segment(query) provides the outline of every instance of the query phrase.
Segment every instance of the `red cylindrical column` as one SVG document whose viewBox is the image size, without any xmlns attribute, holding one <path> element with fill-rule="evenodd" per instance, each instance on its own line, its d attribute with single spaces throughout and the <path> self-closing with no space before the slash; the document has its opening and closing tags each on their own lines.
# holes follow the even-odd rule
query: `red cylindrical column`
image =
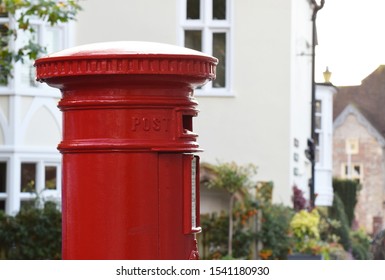
<svg viewBox="0 0 385 280">
<path fill-rule="evenodd" d="M 199 159 L 195 154 L 199 149 L 196 135 L 193 131 L 192 118 L 197 116 L 197 103 L 193 96 L 193 89 L 214 78 L 217 59 L 192 50 L 163 44 L 136 42 L 116 42 L 80 46 L 36 60 L 37 79 L 61 90 L 62 96 L 59 106 L 63 113 L 63 139 L 58 148 L 63 155 L 62 209 L 63 213 L 63 259 L 196 259 L 198 255 L 195 234 L 200 231 L 199 222 Z"/>
</svg>

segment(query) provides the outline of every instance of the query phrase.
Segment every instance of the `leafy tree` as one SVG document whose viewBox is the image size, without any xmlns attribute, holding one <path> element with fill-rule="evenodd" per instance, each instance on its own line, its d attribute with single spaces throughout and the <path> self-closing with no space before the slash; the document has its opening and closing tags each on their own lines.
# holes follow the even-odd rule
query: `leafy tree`
<svg viewBox="0 0 385 280">
<path fill-rule="evenodd" d="M 0 17 L 9 17 L 11 23 L 0 24 L 0 84 L 6 84 L 8 77 L 12 76 L 13 63 L 20 61 L 23 62 L 27 58 L 34 60 L 41 54 L 45 52 L 45 47 L 40 45 L 31 38 L 28 42 L 16 49 L 10 47 L 10 42 L 14 41 L 25 32 L 29 32 L 33 35 L 37 32 L 31 23 L 32 18 L 46 21 L 52 26 L 60 23 L 64 23 L 75 19 L 76 14 L 81 10 L 78 0 L 67 0 L 63 1 L 49 0 L 0 0 Z"/>
</svg>

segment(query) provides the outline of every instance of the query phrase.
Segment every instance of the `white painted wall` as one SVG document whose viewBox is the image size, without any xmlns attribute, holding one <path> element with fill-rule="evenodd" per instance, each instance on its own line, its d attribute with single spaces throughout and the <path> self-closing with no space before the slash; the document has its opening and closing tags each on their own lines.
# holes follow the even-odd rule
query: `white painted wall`
<svg viewBox="0 0 385 280">
<path fill-rule="evenodd" d="M 274 197 L 287 202 L 286 194 L 282 192 L 288 185 L 289 168 L 288 155 L 289 143 L 288 139 L 289 134 L 290 68 L 290 1 L 281 1 L 282 6 L 266 1 L 235 1 L 234 5 L 233 30 L 234 41 L 233 66 L 233 87 L 234 97 L 219 98 L 199 97 L 200 108 L 200 115 L 195 121 L 195 128 L 200 136 L 199 142 L 205 151 L 202 155 L 202 161 L 208 161 L 212 163 L 219 161 L 234 161 L 240 164 L 246 164 L 251 162 L 258 166 L 257 181 L 273 180 L 275 185 Z"/>
<path fill-rule="evenodd" d="M 85 0 L 80 2 L 84 10 L 78 14 L 76 25 L 76 39 L 75 44 L 79 45 L 98 42 L 113 41 L 149 41 L 176 44 L 177 22 L 177 0 L 109 0 Z"/>
<path fill-rule="evenodd" d="M 26 111 L 21 111 L 22 114 L 26 113 L 22 129 L 23 129 L 22 144 L 26 146 L 49 147 L 56 147 L 61 140 L 61 113 L 57 107 L 57 103 L 55 99 L 34 98 Z M 29 98 L 27 97 L 22 99 Z"/>
<path fill-rule="evenodd" d="M 311 163 L 306 157 L 304 152 L 307 148 L 307 140 L 311 134 L 311 102 L 312 80 L 311 74 L 312 68 L 312 21 L 311 23 L 312 8 L 307 1 L 292 1 L 292 24 L 291 51 L 290 55 L 291 59 L 291 68 L 290 75 L 291 79 L 290 100 L 290 148 L 289 146 L 290 176 L 289 183 L 291 187 L 295 185 L 302 189 L 307 196 L 309 193 L 309 179 L 311 175 Z"/>
</svg>

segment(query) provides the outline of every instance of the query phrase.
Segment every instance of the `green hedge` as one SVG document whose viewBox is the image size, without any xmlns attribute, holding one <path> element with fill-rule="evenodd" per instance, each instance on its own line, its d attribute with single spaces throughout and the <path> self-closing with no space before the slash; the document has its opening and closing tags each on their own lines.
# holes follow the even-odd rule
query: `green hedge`
<svg viewBox="0 0 385 280">
<path fill-rule="evenodd" d="M 33 207 L 24 208 L 15 216 L 9 216 L 0 211 L 0 258 L 17 260 L 24 259 L 61 259 L 61 213 L 57 208 L 56 204 L 47 201 L 42 209 Z"/>
<path fill-rule="evenodd" d="M 349 226 L 351 227 L 354 220 L 354 213 L 355 207 L 357 203 L 357 199 L 358 193 L 361 187 L 359 183 L 358 182 L 354 180 L 340 179 L 334 178 L 333 181 L 333 187 L 334 193 L 338 195 L 342 202 L 344 206 L 344 208 L 348 221 Z"/>
</svg>

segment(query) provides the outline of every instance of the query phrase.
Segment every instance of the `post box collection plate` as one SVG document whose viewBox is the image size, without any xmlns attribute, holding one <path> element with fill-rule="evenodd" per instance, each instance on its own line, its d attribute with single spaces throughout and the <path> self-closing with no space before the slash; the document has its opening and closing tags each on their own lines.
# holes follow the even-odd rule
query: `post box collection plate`
<svg viewBox="0 0 385 280">
<path fill-rule="evenodd" d="M 185 180 L 184 193 L 184 233 L 187 234 L 198 233 L 201 231 L 199 215 L 200 211 L 199 202 L 199 157 L 195 155 L 191 154 L 184 154 L 184 176 Z"/>
<path fill-rule="evenodd" d="M 197 209 L 196 205 L 197 205 L 197 180 L 196 175 L 197 177 L 197 162 L 196 157 L 193 157 L 191 165 L 191 220 L 192 228 L 197 228 L 197 212 L 196 214 Z"/>
</svg>

